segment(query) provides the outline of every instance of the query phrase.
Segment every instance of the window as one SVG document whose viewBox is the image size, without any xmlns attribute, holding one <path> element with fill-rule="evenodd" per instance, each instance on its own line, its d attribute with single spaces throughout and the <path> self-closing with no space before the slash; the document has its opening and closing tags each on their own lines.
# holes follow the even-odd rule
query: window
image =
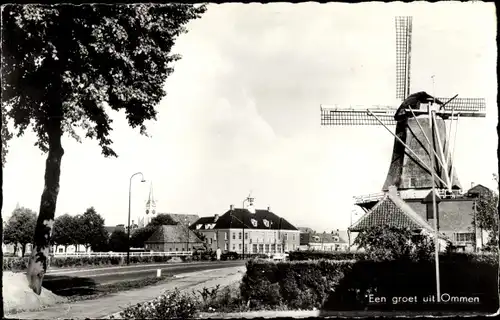
<svg viewBox="0 0 500 320">
<path fill-rule="evenodd" d="M 270 247 L 269 243 L 268 245 L 267 243 L 265 246 L 265 252 L 268 253 L 269 253 Z"/>
<path fill-rule="evenodd" d="M 245 244 L 244 249 L 245 252 L 248 252 L 248 245 Z"/>
<path fill-rule="evenodd" d="M 239 240 L 243 239 L 242 238 L 242 232 L 239 232 Z"/>
<path fill-rule="evenodd" d="M 253 244 L 252 249 L 254 250 L 251 252 L 256 253 L 257 253 L 257 244 Z"/>
<path fill-rule="evenodd" d="M 248 233 L 245 233 L 245 239 L 248 239 Z"/>
<path fill-rule="evenodd" d="M 456 241 L 463 242 L 470 242 L 474 241 L 474 233 L 455 233 L 455 237 Z"/>
<path fill-rule="evenodd" d="M 210 244 L 212 244 L 213 243 L 213 239 L 210 239 Z"/>
<path fill-rule="evenodd" d="M 225 250 L 227 251 L 228 249 L 228 244 L 226 243 L 225 242 L 224 249 Z"/>
<path fill-rule="evenodd" d="M 243 249 L 242 248 L 242 244 L 240 242 L 239 246 L 239 250 Z"/>
<path fill-rule="evenodd" d="M 235 244 L 234 243 L 232 246 L 233 252 L 236 248 Z"/>
<path fill-rule="evenodd" d="M 176 246 L 175 251 L 178 251 L 178 248 Z"/>
<path fill-rule="evenodd" d="M 58 251 L 59 253 L 63 253 L 64 248 L 59 248 Z"/>
<path fill-rule="evenodd" d="M 228 240 L 228 234 L 226 231 L 224 234 L 225 236 L 225 240 Z"/>
<path fill-rule="evenodd" d="M 284 235 L 284 240 L 288 240 L 288 235 L 286 232 Z"/>
<path fill-rule="evenodd" d="M 169 248 L 169 252 L 172 252 L 172 248 Z"/>
<path fill-rule="evenodd" d="M 263 253 L 264 251 L 264 245 L 263 244 L 259 244 L 259 253 Z"/>
<path fill-rule="evenodd" d="M 292 235 L 292 240 L 296 241 L 295 240 L 295 234 Z"/>
<path fill-rule="evenodd" d="M 217 241 L 217 233 L 214 233 L 214 240 Z"/>
<path fill-rule="evenodd" d="M 234 231 L 232 234 L 232 239 L 235 240 L 236 234 Z"/>
</svg>

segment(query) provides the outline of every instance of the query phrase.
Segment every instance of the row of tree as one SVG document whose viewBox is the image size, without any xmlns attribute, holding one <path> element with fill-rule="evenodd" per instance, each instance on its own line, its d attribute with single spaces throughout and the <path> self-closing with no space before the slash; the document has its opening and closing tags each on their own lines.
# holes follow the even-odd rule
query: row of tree
<svg viewBox="0 0 500 320">
<path fill-rule="evenodd" d="M 92 206 L 82 214 L 74 216 L 67 214 L 62 215 L 55 219 L 51 241 L 51 245 L 60 245 L 65 246 L 65 252 L 70 245 L 83 245 L 86 250 L 90 249 L 95 252 L 101 251 L 102 252 L 112 251 L 117 252 L 123 252 L 127 250 L 127 240 L 128 236 L 125 229 L 115 229 L 110 235 L 106 229 L 104 219 Z M 13 244 L 16 253 L 19 245 L 23 256 L 24 256 L 28 244 L 32 243 L 34 230 L 36 225 L 36 214 L 33 210 L 22 207 L 18 207 L 14 211 L 4 228 L 3 237 L 4 244 Z M 150 238 L 160 225 L 176 225 L 177 223 L 168 215 L 164 214 L 160 214 L 154 217 L 147 226 L 131 230 L 131 237 L 130 246 L 136 248 L 144 248 L 145 241 Z"/>
</svg>

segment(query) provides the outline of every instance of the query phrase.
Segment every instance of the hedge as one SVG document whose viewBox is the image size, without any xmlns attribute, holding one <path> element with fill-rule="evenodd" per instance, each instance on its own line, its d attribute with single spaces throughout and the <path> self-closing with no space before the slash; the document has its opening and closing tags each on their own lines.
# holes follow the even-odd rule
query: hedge
<svg viewBox="0 0 500 320">
<path fill-rule="evenodd" d="M 263 306 L 274 307 L 285 305 L 293 309 L 312 309 L 313 307 L 320 308 L 327 297 L 330 289 L 336 286 L 342 278 L 345 271 L 351 267 L 354 262 L 348 261 L 330 261 L 326 260 L 312 261 L 273 262 L 262 260 L 249 260 L 246 264 L 247 269 L 246 273 L 243 277 L 240 288 L 242 297 L 248 303 L 251 308 L 260 308 Z"/>
<path fill-rule="evenodd" d="M 334 311 L 351 310 L 378 310 L 382 311 L 401 310 L 411 310 L 426 311 L 430 310 L 495 312 L 498 308 L 498 261 L 491 256 L 467 255 L 443 255 L 440 264 L 441 293 L 454 297 L 479 297 L 479 303 L 423 303 L 423 298 L 435 294 L 435 265 L 433 261 L 385 261 L 377 262 L 368 260 L 348 261 L 323 260 L 307 261 L 274 262 L 259 260 L 247 261 L 247 271 L 243 278 L 241 286 L 241 294 L 250 305 L 254 307 L 261 305 L 277 306 L 284 305 L 292 309 L 310 309 L 315 308 Z M 416 297 L 418 302 L 392 303 L 393 297 Z M 385 297 L 385 303 L 375 303 L 375 297 Z"/>
<path fill-rule="evenodd" d="M 363 252 L 354 251 L 350 252 L 344 252 L 340 251 L 334 252 L 308 251 L 294 251 L 289 253 L 289 260 L 292 261 L 318 260 L 322 259 L 333 260 L 370 260 L 368 255 Z M 498 263 L 499 255 L 495 253 L 449 252 L 451 253 L 440 252 L 440 261 L 453 261 L 457 262 L 476 261 L 489 261 L 492 263 Z M 433 259 L 433 255 L 429 258 Z"/>
<path fill-rule="evenodd" d="M 49 260 L 49 267 L 63 268 L 68 267 L 117 265 L 122 265 L 126 263 L 126 257 L 122 256 L 82 256 L 80 257 L 61 257 L 55 258 L 51 257 Z M 8 271 L 24 271 L 27 267 L 30 257 L 3 257 L 3 270 Z M 130 256 L 130 264 L 145 263 L 158 263 L 167 262 L 172 259 L 173 256 Z M 188 262 L 193 259 L 189 256 L 181 256 L 182 261 Z"/>
<path fill-rule="evenodd" d="M 334 260 L 351 260 L 356 259 L 354 260 L 363 259 L 368 256 L 363 252 L 358 252 L 354 251 L 350 252 L 340 251 L 329 252 L 315 251 L 293 251 L 289 253 L 289 260 L 292 261 L 317 260 L 321 259 Z"/>
</svg>

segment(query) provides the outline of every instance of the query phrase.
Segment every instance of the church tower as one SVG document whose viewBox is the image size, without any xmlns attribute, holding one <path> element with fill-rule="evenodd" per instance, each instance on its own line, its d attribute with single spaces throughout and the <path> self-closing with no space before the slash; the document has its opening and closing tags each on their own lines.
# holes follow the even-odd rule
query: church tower
<svg viewBox="0 0 500 320">
<path fill-rule="evenodd" d="M 148 199 L 146 203 L 145 213 L 140 224 L 142 224 L 142 226 L 146 226 L 156 214 L 156 202 L 154 198 L 153 189 L 152 183 L 151 182 L 150 188 L 149 195 Z"/>
</svg>

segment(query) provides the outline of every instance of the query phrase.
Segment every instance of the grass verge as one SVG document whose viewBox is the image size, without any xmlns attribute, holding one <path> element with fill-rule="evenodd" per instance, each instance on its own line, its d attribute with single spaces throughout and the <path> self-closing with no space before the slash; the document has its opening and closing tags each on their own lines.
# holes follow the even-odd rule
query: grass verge
<svg viewBox="0 0 500 320">
<path fill-rule="evenodd" d="M 72 295 L 69 292 L 69 296 L 65 296 L 63 301 L 58 302 L 57 304 L 71 303 L 72 302 L 80 301 L 97 299 L 114 293 L 136 289 L 167 282 L 172 278 L 171 274 L 160 277 L 150 277 L 127 281 L 98 285 L 88 291 L 92 293 L 86 294 Z M 45 306 L 37 309 L 15 309 L 8 312 L 9 315 L 13 315 L 24 312 L 34 312 L 43 310 L 52 306 Z"/>
</svg>

